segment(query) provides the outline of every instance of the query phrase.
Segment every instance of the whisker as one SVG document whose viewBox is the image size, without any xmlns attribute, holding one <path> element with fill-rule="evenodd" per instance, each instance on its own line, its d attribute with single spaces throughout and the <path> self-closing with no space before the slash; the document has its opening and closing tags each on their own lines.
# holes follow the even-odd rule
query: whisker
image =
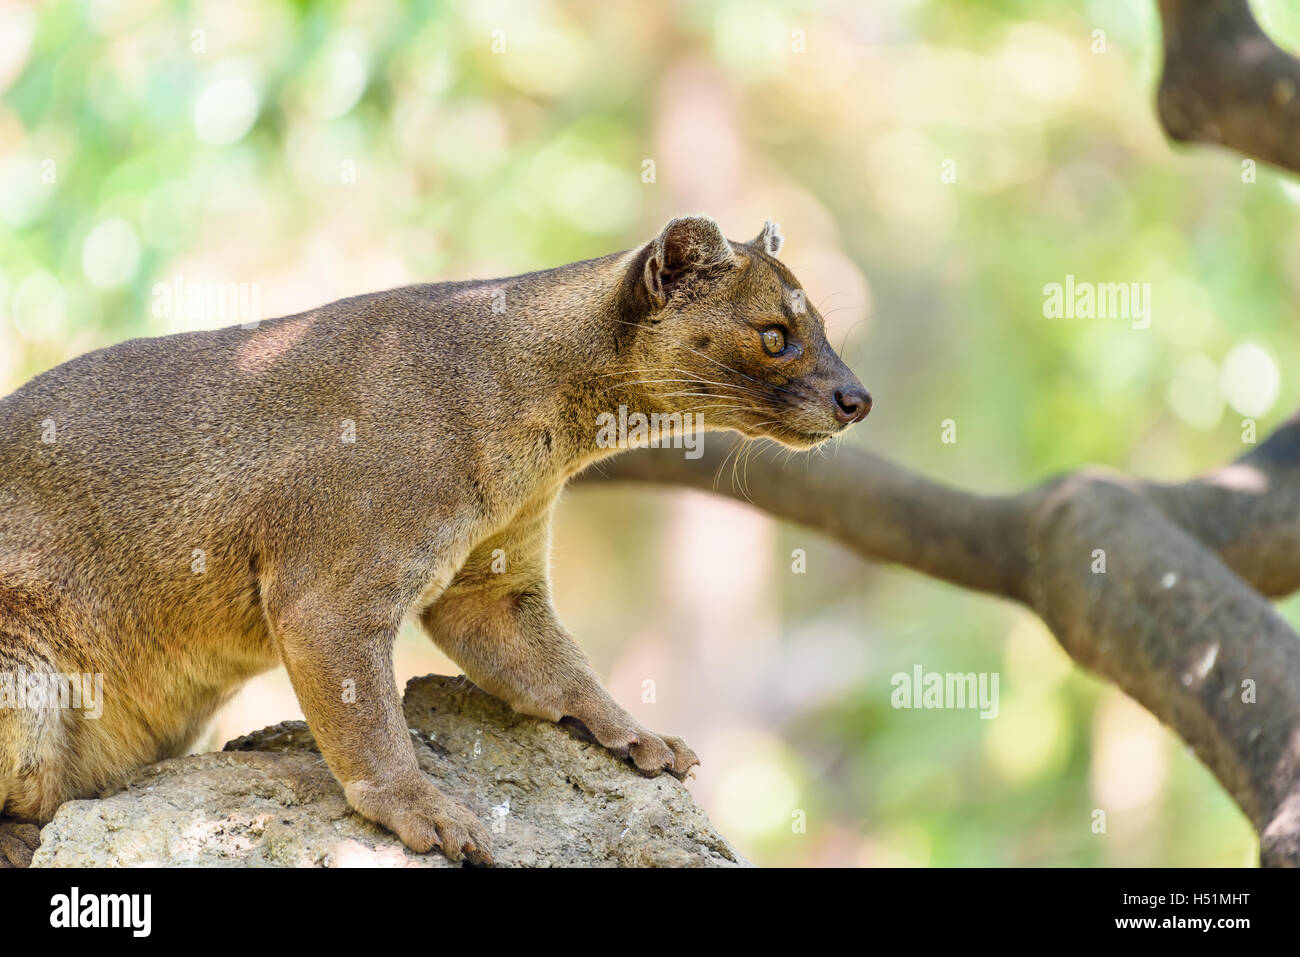
<svg viewBox="0 0 1300 957">
<path fill-rule="evenodd" d="M 747 395 L 751 395 L 763 398 L 768 398 L 753 390 L 727 383 L 715 382 L 709 380 L 691 379 L 650 379 L 646 380 L 636 380 L 629 382 L 619 383 L 602 391 L 606 393 L 625 386 L 656 383 L 686 383 L 702 385 L 711 385 L 723 389 L 737 390 Z"/>
</svg>

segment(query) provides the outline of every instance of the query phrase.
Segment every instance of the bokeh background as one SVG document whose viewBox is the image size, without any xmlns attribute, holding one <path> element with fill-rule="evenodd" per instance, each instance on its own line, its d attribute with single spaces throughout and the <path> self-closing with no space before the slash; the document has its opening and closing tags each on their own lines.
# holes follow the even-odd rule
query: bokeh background
<svg viewBox="0 0 1300 957">
<path fill-rule="evenodd" d="M 231 322 L 154 308 L 156 283 L 249 283 L 266 318 L 400 283 L 514 274 L 642 244 L 672 215 L 707 211 L 736 239 L 750 239 L 769 215 L 783 224 L 786 260 L 825 315 L 844 356 L 876 396 L 876 411 L 849 439 L 932 476 L 979 491 L 1013 490 L 1086 462 L 1176 480 L 1241 454 L 1246 417 L 1264 434 L 1300 402 L 1300 381 L 1285 367 L 1300 345 L 1300 183 L 1263 167 L 1251 178 L 1234 153 L 1167 145 L 1152 114 L 1160 41 L 1153 2 L 899 2 L 307 2 L 133 0 L 0 6 L 0 384 L 5 392 L 71 356 L 125 339 Z M 705 760 L 691 788 L 723 832 L 757 863 L 803 865 L 1249 865 L 1257 851 L 1248 823 L 1184 746 L 1124 695 L 1074 668 L 1036 619 L 1008 604 L 863 561 L 816 536 L 707 494 L 602 487 L 570 491 L 559 515 L 554 562 L 558 607 L 617 697 L 651 727 L 684 735 Z M 1001 714 L 892 709 L 890 676 L 920 663 L 928 671 L 999 672 Z M 1147 331 L 1120 320 L 1044 319 L 1043 287 L 1070 274 L 1090 282 L 1151 282 L 1155 316 Z M 282 670 L 255 680 L 220 713 L 204 746 L 299 713 Z M 399 639 L 398 678 L 455 668 L 411 627 Z M 1300 18 L 1273 0 L 1254 5 L 1263 23 L 1284 46 L 1300 43 Z M 941 420 L 956 420 L 958 442 L 941 443 Z M 1092 832 L 1093 809 L 1107 810 L 1107 833 Z M 792 572 L 792 550 L 806 550 L 807 573 Z"/>
</svg>

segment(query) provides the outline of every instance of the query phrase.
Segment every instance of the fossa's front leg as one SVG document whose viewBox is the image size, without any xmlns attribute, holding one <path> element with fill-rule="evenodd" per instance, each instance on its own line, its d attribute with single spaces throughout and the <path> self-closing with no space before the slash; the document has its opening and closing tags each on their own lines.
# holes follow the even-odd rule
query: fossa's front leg
<svg viewBox="0 0 1300 957">
<path fill-rule="evenodd" d="M 665 771 L 683 778 L 699 760 L 681 738 L 650 731 L 614 701 L 602 685 L 583 652 L 559 622 L 551 604 L 545 572 L 549 515 L 480 545 L 442 596 L 421 614 L 421 622 L 433 640 L 476 684 L 523 713 L 559 722 L 566 719 L 580 723 L 596 741 L 619 756 L 629 758 L 642 773 L 653 776 Z M 497 572 L 493 568 L 493 555 L 503 556 L 508 570 Z"/>
<path fill-rule="evenodd" d="M 492 863 L 487 831 L 470 810 L 440 791 L 419 767 L 395 684 L 391 653 L 395 630 L 389 616 L 367 610 L 366 598 L 331 587 L 301 587 L 291 592 L 276 587 L 266 598 L 267 613 L 271 629 L 305 716 L 323 756 L 343 788 L 348 804 L 361 815 L 395 832 L 409 848 L 422 853 L 437 847 L 453 862 Z M 300 580 L 306 576 L 285 575 Z"/>
</svg>

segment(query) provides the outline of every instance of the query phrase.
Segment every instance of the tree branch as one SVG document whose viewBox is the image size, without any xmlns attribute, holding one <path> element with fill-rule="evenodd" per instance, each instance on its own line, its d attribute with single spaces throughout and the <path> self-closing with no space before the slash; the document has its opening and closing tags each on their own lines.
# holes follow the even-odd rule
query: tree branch
<svg viewBox="0 0 1300 957">
<path fill-rule="evenodd" d="M 1300 586 L 1300 497 L 1295 477 L 1300 457 L 1300 419 L 1291 419 L 1261 446 L 1229 466 L 1180 485 L 1145 482 L 1094 470 L 1072 473 L 1015 496 L 981 496 L 937 484 L 865 452 L 843 448 L 831 459 L 753 455 L 724 480 L 719 473 L 739 440 L 723 439 L 694 461 L 669 448 L 627 453 L 584 475 L 579 482 L 624 480 L 681 485 L 728 496 L 834 537 L 867 558 L 900 564 L 958 585 L 1016 600 L 1040 615 L 1074 661 L 1112 680 L 1178 733 L 1195 750 L 1258 829 L 1264 862 L 1300 864 L 1300 638 L 1260 594 L 1282 594 Z M 1093 573 L 1098 548 L 1105 553 L 1106 571 Z"/>
<path fill-rule="evenodd" d="M 743 455 L 734 439 L 722 438 L 707 445 L 704 455 L 694 461 L 661 449 L 622 455 L 598 466 L 600 477 L 676 484 L 724 494 L 750 503 L 766 513 L 821 531 L 871 559 L 897 563 L 966 588 L 1022 599 L 1026 557 L 1005 544 L 1023 538 L 1023 506 L 1017 497 L 987 497 L 956 490 L 923 478 L 867 452 L 843 448 L 833 462 L 800 456 L 783 461 L 781 447 L 760 442 L 731 478 L 721 471 L 731 455 Z M 598 478 L 596 472 L 587 472 L 583 480 Z"/>
<path fill-rule="evenodd" d="M 1293 171 L 1300 170 L 1300 62 L 1278 47 L 1258 26 L 1246 0 L 1160 0 L 1158 5 L 1163 28 L 1165 61 L 1157 96 L 1157 112 L 1167 133 L 1173 140 L 1217 143 Z"/>
</svg>

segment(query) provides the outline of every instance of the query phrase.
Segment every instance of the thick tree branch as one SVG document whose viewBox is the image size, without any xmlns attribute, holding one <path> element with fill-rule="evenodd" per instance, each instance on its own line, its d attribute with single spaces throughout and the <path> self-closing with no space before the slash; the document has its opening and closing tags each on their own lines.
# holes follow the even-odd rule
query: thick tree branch
<svg viewBox="0 0 1300 957">
<path fill-rule="evenodd" d="M 985 496 L 962 491 L 931 481 L 863 450 L 840 448 L 831 459 L 801 456 L 786 460 L 784 454 L 758 446 L 734 468 L 727 464 L 735 452 L 735 439 L 712 441 L 698 460 L 653 451 L 621 456 L 598 467 L 606 477 L 682 485 L 737 497 L 768 513 L 824 532 L 873 560 L 897 563 L 963 587 L 1026 601 L 1027 569 L 1033 557 L 1011 547 L 1014 542 L 1027 542 L 1026 523 L 1037 501 L 1052 494 L 1052 486 L 1014 496 Z M 1278 598 L 1300 587 L 1300 419 L 1298 412 L 1260 445 L 1231 464 L 1186 483 L 1170 484 L 1109 477 L 1147 500 L 1191 536 L 1201 542 L 1262 595 Z"/>
<path fill-rule="evenodd" d="M 1168 135 L 1175 140 L 1217 143 L 1293 171 L 1300 170 L 1300 61 L 1280 49 L 1258 26 L 1246 0 L 1158 0 L 1163 29 L 1165 61 L 1157 97 L 1157 112 Z"/>
<path fill-rule="evenodd" d="M 1155 714 L 1193 748 L 1253 822 L 1261 838 L 1261 860 L 1268 865 L 1300 863 L 1300 831 L 1289 800 L 1300 791 L 1300 639 L 1264 598 L 1199 541 L 1153 506 L 1141 487 L 1081 474 L 1053 484 L 1031 520 L 1032 550 L 1038 557 L 1030 578 L 1030 603 L 1077 662 L 1111 680 Z M 1107 559 L 1106 573 L 1097 575 L 1086 563 L 1099 547 Z"/>
<path fill-rule="evenodd" d="M 1282 424 L 1263 444 L 1235 462 L 1184 484 L 1143 483 L 1143 491 L 1169 518 L 1212 551 L 1262 595 L 1276 599 L 1300 590 L 1300 412 Z"/>
<path fill-rule="evenodd" d="M 870 453 L 844 448 L 833 462 L 802 456 L 783 461 L 784 451 L 761 443 L 732 472 L 727 460 L 738 452 L 734 439 L 717 438 L 696 461 L 668 451 L 627 454 L 605 463 L 583 477 L 641 480 L 715 491 L 746 501 L 769 514 L 824 532 L 869 558 L 899 564 L 967 588 L 1023 600 L 1026 556 L 1006 547 L 1007 541 L 1024 540 L 1024 507 L 1017 497 L 990 497 L 959 491 L 923 478 Z"/>
</svg>

